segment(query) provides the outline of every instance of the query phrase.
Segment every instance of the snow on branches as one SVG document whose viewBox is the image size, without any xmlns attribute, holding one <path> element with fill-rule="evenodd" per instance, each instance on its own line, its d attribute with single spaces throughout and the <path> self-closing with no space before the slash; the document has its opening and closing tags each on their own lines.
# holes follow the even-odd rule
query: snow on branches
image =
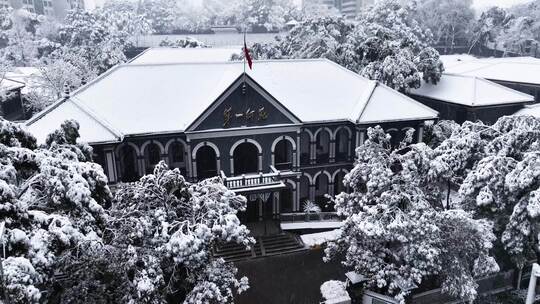
<svg viewBox="0 0 540 304">
<path fill-rule="evenodd" d="M 3 262 L 6 291 L 12 303 L 39 303 L 43 292 L 53 290 L 53 275 L 62 256 L 81 243 L 98 241 L 106 217 L 103 205 L 112 198 L 107 184 L 107 179 L 99 165 L 90 162 L 91 147 L 75 144 L 77 132 L 78 123 L 67 121 L 50 139 L 46 145 L 37 148 L 35 139 L 18 125 L 0 119 L 0 219 L 6 223 L 6 258 Z M 66 133 L 72 141 L 58 141 Z"/>
<path fill-rule="evenodd" d="M 327 258 L 332 258 L 343 252 L 345 256 L 345 264 L 368 278 L 368 286 L 387 292 L 402 300 L 408 294 L 399 285 L 417 285 L 420 290 L 430 287 L 428 282 L 442 287 L 443 292 L 471 301 L 477 296 L 475 278 L 515 266 L 522 267 L 527 260 L 540 256 L 539 242 L 540 192 L 540 119 L 530 116 L 509 116 L 501 118 L 492 126 L 477 122 L 466 122 L 462 125 L 444 121 L 426 127 L 425 143 L 413 144 L 402 143 L 397 150 L 390 150 L 390 137 L 379 127 L 369 129 L 367 141 L 357 149 L 357 161 L 354 168 L 343 180 L 352 189 L 352 193 L 342 193 L 336 197 L 336 210 L 346 218 L 339 238 L 327 246 Z"/>
<path fill-rule="evenodd" d="M 104 301 L 111 298 L 113 302 L 140 303 L 164 303 L 174 298 L 174 303 L 231 303 L 235 293 L 240 293 L 248 288 L 247 278 L 236 279 L 237 270 L 234 266 L 212 256 L 212 249 L 219 243 L 234 242 L 248 246 L 254 241 L 245 226 L 241 224 L 236 214 L 240 210 L 245 210 L 246 204 L 245 198 L 227 189 L 218 178 L 208 179 L 196 184 L 187 183 L 178 169 L 171 170 L 162 162 L 155 167 L 153 174 L 144 176 L 136 183 L 120 185 L 115 194 L 114 202 L 108 211 L 109 217 L 102 248 L 85 248 L 88 258 L 82 261 L 74 261 L 68 269 L 73 279 L 63 299 L 64 302 L 72 302 L 82 293 Z M 98 290 L 107 289 L 108 293 L 89 294 L 90 286 L 99 286 Z M 105 277 L 100 278 L 99 273 L 104 273 Z"/>
<path fill-rule="evenodd" d="M 431 35 L 430 31 L 421 27 L 413 18 L 414 6 L 402 4 L 397 0 L 385 0 L 377 2 L 372 9 L 368 10 L 361 15 L 357 21 L 346 20 L 342 17 L 330 16 L 307 18 L 294 27 L 285 37 L 277 39 L 274 43 L 256 44 L 250 47 L 256 59 L 307 58 L 327 58 L 370 79 L 378 80 L 395 89 L 402 91 L 420 87 L 422 78 L 428 82 L 435 83 L 439 81 L 443 68 L 438 52 L 434 49 L 428 46 L 431 41 Z M 233 60 L 241 59 L 243 55 L 233 56 Z"/>
<path fill-rule="evenodd" d="M 357 151 L 357 162 L 354 169 L 346 176 L 345 182 L 352 190 L 351 194 L 343 193 L 336 197 L 336 211 L 347 217 L 338 240 L 330 243 L 326 250 L 327 258 L 332 258 L 341 253 L 345 254 L 344 264 L 368 278 L 368 286 L 388 293 L 403 301 L 409 292 L 400 288 L 403 282 L 421 287 L 434 282 L 442 287 L 443 291 L 470 301 L 476 297 L 476 285 L 474 278 L 498 271 L 499 267 L 490 254 L 495 237 L 492 231 L 492 223 L 484 219 L 476 219 L 464 210 L 445 208 L 443 203 L 446 184 L 439 182 L 439 176 L 431 171 L 439 153 L 424 144 L 402 144 L 399 150 L 391 151 L 390 138 L 379 126 L 368 130 L 368 139 Z"/>
</svg>

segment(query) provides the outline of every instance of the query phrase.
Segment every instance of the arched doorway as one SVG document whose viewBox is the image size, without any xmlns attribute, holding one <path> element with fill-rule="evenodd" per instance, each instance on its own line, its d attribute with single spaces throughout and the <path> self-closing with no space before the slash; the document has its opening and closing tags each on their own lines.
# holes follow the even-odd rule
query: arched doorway
<svg viewBox="0 0 540 304">
<path fill-rule="evenodd" d="M 317 134 L 316 139 L 316 157 L 317 163 L 324 163 L 328 162 L 329 158 L 330 144 L 330 135 L 328 131 L 326 130 L 322 130 Z"/>
<path fill-rule="evenodd" d="M 330 200 L 324 195 L 329 194 L 329 179 L 327 175 L 323 173 L 321 173 L 316 177 L 315 182 L 315 202 L 320 206 L 322 210 L 326 211 L 327 208 L 326 203 Z"/>
<path fill-rule="evenodd" d="M 168 151 L 169 165 L 170 168 L 178 168 L 184 176 L 186 175 L 185 154 L 185 150 L 183 144 L 179 142 L 173 142 L 169 147 Z"/>
<path fill-rule="evenodd" d="M 293 166 L 293 149 L 292 145 L 290 141 L 285 139 L 282 139 L 276 144 L 274 152 L 275 168 L 279 170 L 292 170 Z"/>
<path fill-rule="evenodd" d="M 336 137 L 336 161 L 346 161 L 348 157 L 349 147 L 349 133 L 343 128 L 337 132 Z"/>
<path fill-rule="evenodd" d="M 148 144 L 144 151 L 146 174 L 152 174 L 155 166 L 159 163 L 161 151 L 158 145 L 154 143 L 149 143 L 151 144 Z"/>
<path fill-rule="evenodd" d="M 197 174 L 199 179 L 204 179 L 216 176 L 218 175 L 217 168 L 217 156 L 215 151 L 212 147 L 208 146 L 203 146 L 197 150 L 196 156 L 196 160 Z"/>
<path fill-rule="evenodd" d="M 257 173 L 259 166 L 259 152 L 256 146 L 252 143 L 248 142 L 244 142 L 236 147 L 233 152 L 234 168 L 234 174 L 237 175 L 252 173 Z"/>
<path fill-rule="evenodd" d="M 124 145 L 120 150 L 120 155 L 119 155 L 121 170 L 121 182 L 133 182 L 137 180 L 139 176 L 137 169 L 137 156 L 135 151 L 130 145 Z"/>
<path fill-rule="evenodd" d="M 300 194 L 300 203 L 302 204 L 306 201 L 310 199 L 310 194 L 309 196 L 310 190 L 310 181 L 308 177 L 304 175 L 300 177 L 300 190 L 299 188 Z"/>
<path fill-rule="evenodd" d="M 293 212 L 293 204 L 294 200 L 293 195 L 293 189 L 291 184 L 287 183 L 287 188 L 281 190 L 279 195 L 280 201 L 280 208 L 281 213 L 289 213 Z"/>
</svg>

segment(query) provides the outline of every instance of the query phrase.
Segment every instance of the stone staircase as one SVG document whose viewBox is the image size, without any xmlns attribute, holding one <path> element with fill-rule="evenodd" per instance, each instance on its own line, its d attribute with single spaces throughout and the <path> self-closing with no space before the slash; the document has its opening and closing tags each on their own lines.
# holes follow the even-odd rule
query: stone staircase
<svg viewBox="0 0 540 304">
<path fill-rule="evenodd" d="M 228 243 L 217 246 L 214 250 L 214 257 L 225 259 L 228 262 L 233 262 L 247 259 L 278 255 L 291 253 L 306 250 L 304 245 L 299 238 L 294 235 L 286 233 L 281 233 L 279 234 L 256 237 L 256 243 L 252 245 L 250 250 L 246 250 L 243 246 L 233 243 Z"/>
</svg>

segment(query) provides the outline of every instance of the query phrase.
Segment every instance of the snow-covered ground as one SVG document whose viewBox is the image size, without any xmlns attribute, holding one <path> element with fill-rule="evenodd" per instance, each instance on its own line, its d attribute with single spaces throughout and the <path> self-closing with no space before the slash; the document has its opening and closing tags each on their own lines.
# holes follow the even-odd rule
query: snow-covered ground
<svg viewBox="0 0 540 304">
<path fill-rule="evenodd" d="M 325 229 L 338 228 L 342 225 L 342 221 L 306 221 L 302 222 L 295 222 L 289 223 L 285 222 L 280 224 L 282 230 L 287 230 L 310 229 Z"/>
<path fill-rule="evenodd" d="M 339 229 L 335 229 L 335 230 L 317 233 L 309 234 L 305 234 L 300 236 L 305 245 L 311 247 L 324 244 L 328 241 L 336 240 L 339 235 L 340 230 Z"/>
<path fill-rule="evenodd" d="M 350 298 L 346 290 L 346 286 L 345 282 L 335 280 L 331 280 L 323 283 L 320 287 L 320 289 L 323 299 L 325 299 L 327 303 L 350 303 Z"/>
</svg>

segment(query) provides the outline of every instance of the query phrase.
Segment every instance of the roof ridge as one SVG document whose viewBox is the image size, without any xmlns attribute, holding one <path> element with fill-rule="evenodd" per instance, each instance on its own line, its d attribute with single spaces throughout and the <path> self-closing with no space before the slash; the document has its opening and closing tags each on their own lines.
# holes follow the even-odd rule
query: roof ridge
<svg viewBox="0 0 540 304">
<path fill-rule="evenodd" d="M 368 92 L 367 90 L 367 94 L 365 93 L 359 98 L 364 100 L 361 111 L 360 112 L 354 120 L 355 122 L 359 122 L 365 111 L 369 103 L 374 92 L 378 85 L 378 82 L 374 80 L 371 80 L 368 82 L 370 86 Z"/>
<path fill-rule="evenodd" d="M 117 137 L 121 140 L 123 139 L 124 135 L 121 131 L 117 130 L 107 120 L 103 118 L 98 115 L 92 110 L 86 106 L 80 103 L 76 97 L 73 97 L 68 99 L 69 102 L 70 100 L 73 104 L 79 108 L 86 114 L 95 121 L 104 127 L 108 131 L 113 135 Z"/>
<path fill-rule="evenodd" d="M 243 64 L 243 61 L 236 61 L 231 60 L 227 61 L 209 61 L 187 62 L 171 62 L 149 63 L 137 63 L 121 64 L 117 66 L 128 67 L 154 66 L 161 66 L 184 65 L 212 65 L 239 64 Z M 254 63 L 271 63 L 275 62 L 279 63 L 292 62 L 325 62 L 326 60 L 331 61 L 325 58 L 307 58 L 305 59 L 273 59 L 257 60 L 253 60 Z"/>
</svg>

